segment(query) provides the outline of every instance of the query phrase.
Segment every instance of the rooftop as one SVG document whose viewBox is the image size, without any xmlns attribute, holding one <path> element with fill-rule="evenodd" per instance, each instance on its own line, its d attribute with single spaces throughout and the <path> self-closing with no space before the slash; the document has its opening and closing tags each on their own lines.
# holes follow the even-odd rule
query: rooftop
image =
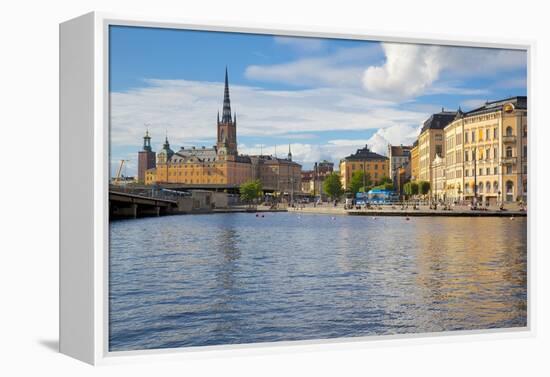
<svg viewBox="0 0 550 377">
<path fill-rule="evenodd" d="M 429 129 L 443 129 L 456 118 L 457 112 L 455 111 L 446 111 L 443 109 L 440 113 L 432 114 L 424 123 L 421 132 L 422 133 Z"/>
<path fill-rule="evenodd" d="M 357 149 L 356 153 L 350 155 L 344 158 L 343 160 L 347 161 L 351 161 L 356 160 L 354 161 L 373 160 L 387 160 L 387 157 L 381 155 L 376 153 L 369 150 L 367 145 L 364 146 L 366 147 L 359 149 Z"/>
<path fill-rule="evenodd" d="M 527 96 L 515 96 L 495 101 L 487 102 L 482 106 L 472 110 L 465 113 L 464 112 L 464 116 L 469 116 L 487 113 L 502 110 L 503 106 L 510 103 L 513 104 L 515 109 L 527 110 Z"/>
<path fill-rule="evenodd" d="M 402 145 L 398 146 L 394 146 L 390 145 L 391 150 L 390 151 L 392 157 L 399 157 L 410 156 L 410 152 L 413 147 L 414 146 L 406 146 Z"/>
</svg>

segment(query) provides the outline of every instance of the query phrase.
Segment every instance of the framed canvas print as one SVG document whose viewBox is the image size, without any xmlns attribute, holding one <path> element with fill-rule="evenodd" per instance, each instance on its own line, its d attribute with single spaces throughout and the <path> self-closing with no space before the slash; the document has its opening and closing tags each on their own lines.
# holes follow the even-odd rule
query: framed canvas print
<svg viewBox="0 0 550 377">
<path fill-rule="evenodd" d="M 60 25 L 60 220 L 60 351 L 93 364 L 131 356 L 148 357 L 202 350 L 224 351 L 262 346 L 295 346 L 380 339 L 399 343 L 403 338 L 458 334 L 475 338 L 532 332 L 529 289 L 528 209 L 534 202 L 528 190 L 530 125 L 529 94 L 531 43 L 451 40 L 345 31 L 254 28 L 240 25 L 208 25 L 90 13 Z"/>
</svg>

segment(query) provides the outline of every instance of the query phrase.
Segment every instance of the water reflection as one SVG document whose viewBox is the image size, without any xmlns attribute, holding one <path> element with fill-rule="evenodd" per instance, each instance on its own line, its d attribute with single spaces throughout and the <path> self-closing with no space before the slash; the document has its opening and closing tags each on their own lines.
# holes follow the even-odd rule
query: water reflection
<svg viewBox="0 0 550 377">
<path fill-rule="evenodd" d="M 247 214 L 163 217 L 113 222 L 111 227 L 110 274 L 110 350 L 122 350 L 323 338 L 385 334 L 526 326 L 526 220 L 501 218 L 415 218 L 410 221 L 400 218 L 389 218 L 310 216 L 282 213 L 260 218 Z"/>
</svg>

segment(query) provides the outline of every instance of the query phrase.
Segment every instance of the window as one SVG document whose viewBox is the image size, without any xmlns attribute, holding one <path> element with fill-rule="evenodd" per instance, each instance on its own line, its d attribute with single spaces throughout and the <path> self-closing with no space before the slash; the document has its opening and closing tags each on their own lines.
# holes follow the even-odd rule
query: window
<svg viewBox="0 0 550 377">
<path fill-rule="evenodd" d="M 498 153 L 498 148 L 496 147 L 494 147 L 493 152 L 493 158 L 496 159 L 497 159 Z"/>
<path fill-rule="evenodd" d="M 527 165 L 523 165 L 523 171 L 522 169 L 523 173 L 523 174 L 527 174 Z"/>
<path fill-rule="evenodd" d="M 512 127 L 508 126 L 506 129 L 506 136 L 513 136 L 513 132 Z"/>
<path fill-rule="evenodd" d="M 507 165 L 506 168 L 506 174 L 512 174 L 512 167 L 511 165 Z"/>
<path fill-rule="evenodd" d="M 494 175 L 498 175 L 498 167 L 494 167 L 493 172 Z"/>
<path fill-rule="evenodd" d="M 508 146 L 507 148 L 506 146 L 506 157 L 513 157 L 512 147 Z"/>
<path fill-rule="evenodd" d="M 485 139 L 488 140 L 490 139 L 490 130 L 488 129 L 486 129 L 486 132 Z"/>
<path fill-rule="evenodd" d="M 469 156 L 468 158 L 469 152 L 467 151 L 465 151 L 464 156 L 464 160 L 467 161 L 468 161 L 468 160 Z"/>
<path fill-rule="evenodd" d="M 469 171 L 467 168 L 464 173 L 465 173 L 464 176 L 467 177 L 469 176 Z"/>
<path fill-rule="evenodd" d="M 475 142 L 475 133 L 473 130 L 471 133 L 471 139 L 472 143 Z"/>
<path fill-rule="evenodd" d="M 486 168 L 486 175 L 490 175 L 490 168 Z"/>
<path fill-rule="evenodd" d="M 485 152 L 485 157 L 487 161 L 490 157 L 490 150 L 488 147 Z"/>
<path fill-rule="evenodd" d="M 442 145 L 436 145 L 436 149 L 435 147 L 436 153 L 437 155 L 442 156 Z"/>
<path fill-rule="evenodd" d="M 481 168 L 479 168 L 479 176 L 482 176 L 483 174 L 483 169 Z"/>
<path fill-rule="evenodd" d="M 513 182 L 511 181 L 507 181 L 506 184 L 506 192 L 507 194 L 512 193 L 513 193 Z"/>
<path fill-rule="evenodd" d="M 480 182 L 478 185 L 478 192 L 482 193 L 483 191 L 483 183 Z"/>
<path fill-rule="evenodd" d="M 486 182 L 485 187 L 487 193 L 489 193 L 491 190 L 491 184 L 490 182 Z"/>
<path fill-rule="evenodd" d="M 465 133 L 465 143 L 466 143 L 470 142 L 468 140 L 468 133 Z"/>
<path fill-rule="evenodd" d="M 523 147 L 523 157 L 527 157 L 527 147 L 525 144 Z"/>
<path fill-rule="evenodd" d="M 494 128 L 493 131 L 493 139 L 497 139 L 498 137 L 498 135 L 497 128 Z"/>
</svg>

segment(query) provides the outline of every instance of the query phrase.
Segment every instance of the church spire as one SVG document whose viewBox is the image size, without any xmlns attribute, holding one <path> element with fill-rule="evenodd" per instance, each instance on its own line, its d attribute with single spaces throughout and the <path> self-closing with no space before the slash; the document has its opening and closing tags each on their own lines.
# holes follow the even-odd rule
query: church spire
<svg viewBox="0 0 550 377">
<path fill-rule="evenodd" d="M 224 98 L 223 102 L 222 123 L 228 123 L 232 122 L 231 114 L 230 99 L 229 94 L 228 73 L 227 67 L 226 65 L 225 78 Z"/>
<path fill-rule="evenodd" d="M 151 151 L 151 136 L 150 138 L 148 127 L 145 134 L 146 135 L 142 138 L 144 139 L 143 150 L 146 151 Z"/>
<path fill-rule="evenodd" d="M 291 146 L 289 143 L 289 148 L 287 158 L 290 161 L 292 161 L 292 159 Z"/>
</svg>

